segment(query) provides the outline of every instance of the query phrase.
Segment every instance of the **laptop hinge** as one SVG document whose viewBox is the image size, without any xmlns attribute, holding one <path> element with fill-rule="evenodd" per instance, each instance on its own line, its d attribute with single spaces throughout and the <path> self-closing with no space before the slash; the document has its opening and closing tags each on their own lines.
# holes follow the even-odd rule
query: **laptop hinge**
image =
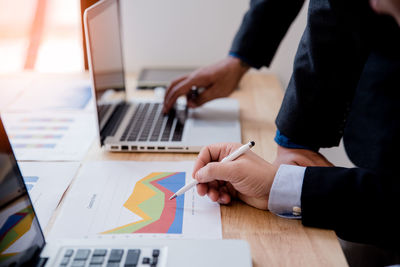
<svg viewBox="0 0 400 267">
<path fill-rule="evenodd" d="M 41 267 L 45 266 L 46 262 L 47 264 L 48 258 L 44 258 L 40 257 L 37 261 L 35 265 L 35 267 Z"/>
</svg>

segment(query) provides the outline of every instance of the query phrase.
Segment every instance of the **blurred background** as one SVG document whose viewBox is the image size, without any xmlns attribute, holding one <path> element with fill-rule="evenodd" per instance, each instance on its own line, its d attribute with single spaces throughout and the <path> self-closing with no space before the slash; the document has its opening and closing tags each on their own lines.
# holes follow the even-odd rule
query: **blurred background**
<svg viewBox="0 0 400 267">
<path fill-rule="evenodd" d="M 128 72 L 136 71 L 144 66 L 200 66 L 212 63 L 226 56 L 234 36 L 249 5 L 249 0 L 121 0 L 121 8 L 125 61 L 125 65 Z M 94 0 L 0 0 L 0 73 L 6 73 L 30 70 L 41 72 L 78 72 L 84 70 L 84 60 L 81 19 L 81 10 L 97 1 Z M 306 7 L 301 13 L 285 38 L 271 66 L 271 70 L 279 76 L 285 89 L 290 77 L 294 55 L 300 38 L 306 22 Z"/>
<path fill-rule="evenodd" d="M 42 72 L 74 72 L 83 70 L 83 57 L 80 20 L 80 0 L 16 0 L 10 1 L 4 0 L 0 0 L 0 72 L 3 73 L 20 71 L 25 70 L 32 70 Z"/>
</svg>

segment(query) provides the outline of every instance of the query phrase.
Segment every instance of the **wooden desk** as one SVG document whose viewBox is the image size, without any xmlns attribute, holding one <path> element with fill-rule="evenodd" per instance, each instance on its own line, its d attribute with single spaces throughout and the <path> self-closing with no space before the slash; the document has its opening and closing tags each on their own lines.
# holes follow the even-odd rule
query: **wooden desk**
<svg viewBox="0 0 400 267">
<path fill-rule="evenodd" d="M 238 201 L 228 206 L 221 206 L 223 234 L 224 238 L 244 239 L 248 241 L 251 247 L 254 266 L 347 266 L 344 255 L 334 232 L 332 231 L 303 227 L 300 220 L 282 219 L 268 212 L 255 209 Z M 272 161 L 275 157 L 277 147 L 273 140 L 276 129 L 274 121 L 281 103 L 283 95 L 280 84 L 273 74 L 249 73 L 243 79 L 240 85 L 241 89 L 235 92 L 232 96 L 240 101 L 240 109 L 242 128 L 242 141 L 255 140 L 257 144 L 253 151 L 268 161 Z M 101 160 L 123 160 L 152 161 L 195 160 L 197 154 L 147 153 L 110 153 L 101 149 L 95 141 L 84 161 Z M 140 96 L 145 97 L 149 96 L 150 92 L 138 92 Z"/>
</svg>

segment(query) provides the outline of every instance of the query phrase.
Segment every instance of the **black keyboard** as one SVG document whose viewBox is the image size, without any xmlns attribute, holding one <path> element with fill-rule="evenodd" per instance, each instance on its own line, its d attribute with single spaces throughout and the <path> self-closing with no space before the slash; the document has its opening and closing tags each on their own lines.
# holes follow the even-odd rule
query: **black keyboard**
<svg viewBox="0 0 400 267">
<path fill-rule="evenodd" d="M 178 120 L 176 113 L 173 109 L 169 114 L 165 115 L 162 112 L 162 104 L 158 103 L 140 103 L 137 107 L 130 119 L 127 127 L 121 136 L 120 141 L 142 141 L 140 142 L 150 141 L 154 142 L 161 141 L 181 141 L 184 128 L 184 120 Z"/>
<path fill-rule="evenodd" d="M 159 266 L 159 261 L 161 253 L 161 249 L 146 249 L 146 253 L 142 253 L 142 249 L 88 249 L 66 249 L 59 263 L 59 267 L 83 267 L 87 266 L 92 267 L 99 267 L 103 266 L 110 267 L 135 267 L 139 265 L 139 263 L 153 267 Z"/>
</svg>

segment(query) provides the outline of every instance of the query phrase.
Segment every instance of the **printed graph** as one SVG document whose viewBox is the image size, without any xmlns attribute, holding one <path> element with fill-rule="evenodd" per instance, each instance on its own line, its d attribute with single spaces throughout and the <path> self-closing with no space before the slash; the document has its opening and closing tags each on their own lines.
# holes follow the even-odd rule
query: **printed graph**
<svg viewBox="0 0 400 267">
<path fill-rule="evenodd" d="M 169 200 L 169 197 L 180 188 L 185 185 L 185 172 L 156 172 L 148 175 L 137 182 L 131 194 L 123 206 L 131 212 L 141 217 L 141 220 L 128 224 L 103 232 L 103 234 L 147 233 L 159 233 L 182 234 L 184 203 L 184 195 L 179 196 L 173 200 Z"/>
<path fill-rule="evenodd" d="M 31 205 L 15 213 L 8 217 L 4 224 L 0 227 L 0 262 L 16 254 L 16 253 L 3 254 L 3 252 L 9 248 L 13 244 L 26 233 L 28 232 L 31 227 L 34 218 L 33 209 Z"/>
</svg>

